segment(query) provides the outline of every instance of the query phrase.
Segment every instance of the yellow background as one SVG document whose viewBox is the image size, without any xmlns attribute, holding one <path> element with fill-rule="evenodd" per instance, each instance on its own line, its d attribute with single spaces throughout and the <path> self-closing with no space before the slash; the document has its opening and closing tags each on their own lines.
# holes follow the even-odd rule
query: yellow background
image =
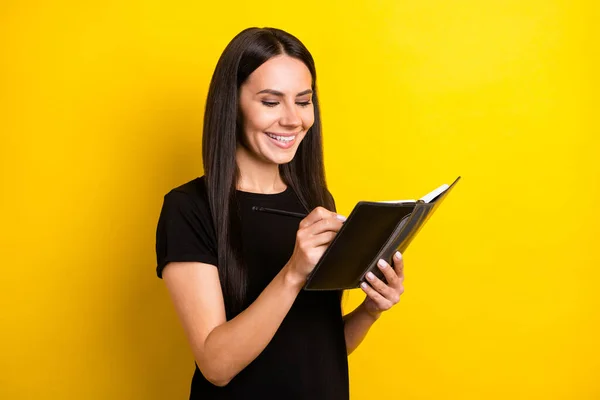
<svg viewBox="0 0 600 400">
<path fill-rule="evenodd" d="M 209 80 L 221 50 L 236 33 L 247 26 L 277 26 L 304 40 L 316 59 L 323 112 L 327 177 L 340 211 L 347 214 L 356 201 L 415 198 L 461 174 L 464 179 L 407 251 L 405 293 L 399 306 L 382 318 L 350 360 L 352 399 L 600 399 L 600 256 L 600 219 L 598 91 L 598 9 L 594 2 L 565 0 L 286 2 L 268 0 L 259 2 L 4 1 L 0 6 L 1 253 L 0 304 L 0 399 L 186 399 L 194 363 L 162 282 L 155 275 L 154 235 L 162 197 L 169 189 L 202 174 L 200 156 L 202 113 Z M 354 291 L 344 303 L 349 309 L 363 297 Z"/>
</svg>

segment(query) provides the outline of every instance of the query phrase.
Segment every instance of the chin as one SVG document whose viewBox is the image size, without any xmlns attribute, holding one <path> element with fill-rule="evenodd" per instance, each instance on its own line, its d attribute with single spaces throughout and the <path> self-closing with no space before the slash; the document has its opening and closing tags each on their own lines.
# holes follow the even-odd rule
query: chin
<svg viewBox="0 0 600 400">
<path fill-rule="evenodd" d="M 285 150 L 281 149 L 263 149 L 266 150 L 262 152 L 264 159 L 274 164 L 278 164 L 279 165 L 288 163 L 292 161 L 296 155 L 298 149 L 298 145 L 293 147 Z"/>
<path fill-rule="evenodd" d="M 295 155 L 295 151 L 294 153 L 287 156 L 274 157 L 270 157 L 269 159 L 272 163 L 280 165 L 286 164 L 292 161 Z"/>
</svg>

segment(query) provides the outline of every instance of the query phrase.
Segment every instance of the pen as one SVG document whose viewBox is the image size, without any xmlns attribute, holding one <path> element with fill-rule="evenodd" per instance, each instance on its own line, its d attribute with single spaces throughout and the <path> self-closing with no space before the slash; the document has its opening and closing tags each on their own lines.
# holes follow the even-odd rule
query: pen
<svg viewBox="0 0 600 400">
<path fill-rule="evenodd" d="M 304 218 L 308 215 L 305 214 L 294 212 L 275 209 L 263 207 L 253 206 L 252 209 L 254 211 L 264 212 L 274 214 L 293 217 L 300 218 Z"/>
</svg>

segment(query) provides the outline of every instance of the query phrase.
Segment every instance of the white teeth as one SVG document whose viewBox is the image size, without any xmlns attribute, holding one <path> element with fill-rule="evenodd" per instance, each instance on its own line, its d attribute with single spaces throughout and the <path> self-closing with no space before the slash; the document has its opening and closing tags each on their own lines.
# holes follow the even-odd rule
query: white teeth
<svg viewBox="0 0 600 400">
<path fill-rule="evenodd" d="M 293 141 L 295 138 L 295 136 L 286 137 L 282 136 L 279 136 L 267 133 L 268 136 L 272 138 L 285 143 Z"/>
</svg>

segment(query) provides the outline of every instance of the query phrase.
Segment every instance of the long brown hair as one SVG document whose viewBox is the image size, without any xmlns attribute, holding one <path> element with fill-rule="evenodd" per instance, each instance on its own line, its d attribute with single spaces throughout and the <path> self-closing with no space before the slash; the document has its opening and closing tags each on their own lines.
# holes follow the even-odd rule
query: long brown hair
<svg viewBox="0 0 600 400">
<path fill-rule="evenodd" d="M 280 165 L 280 171 L 283 181 L 292 188 L 308 212 L 319 205 L 334 211 L 334 202 L 327 189 L 324 170 L 320 113 L 316 82 L 316 73 L 314 61 L 309 51 L 296 37 L 282 30 L 273 28 L 248 28 L 236 35 L 224 50 L 218 62 L 211 80 L 206 103 L 203 132 L 203 162 L 210 207 L 217 237 L 219 274 L 228 318 L 232 318 L 244 309 L 246 296 L 247 269 L 244 264 L 241 252 L 240 218 L 237 210 L 236 185 L 239 174 L 236 163 L 236 145 L 242 136 L 239 111 L 239 90 L 250 74 L 270 58 L 284 54 L 302 61 L 310 71 L 312 78 L 311 87 L 313 91 L 312 100 L 314 107 L 314 123 L 299 146 L 294 159 L 289 163 Z"/>
</svg>

